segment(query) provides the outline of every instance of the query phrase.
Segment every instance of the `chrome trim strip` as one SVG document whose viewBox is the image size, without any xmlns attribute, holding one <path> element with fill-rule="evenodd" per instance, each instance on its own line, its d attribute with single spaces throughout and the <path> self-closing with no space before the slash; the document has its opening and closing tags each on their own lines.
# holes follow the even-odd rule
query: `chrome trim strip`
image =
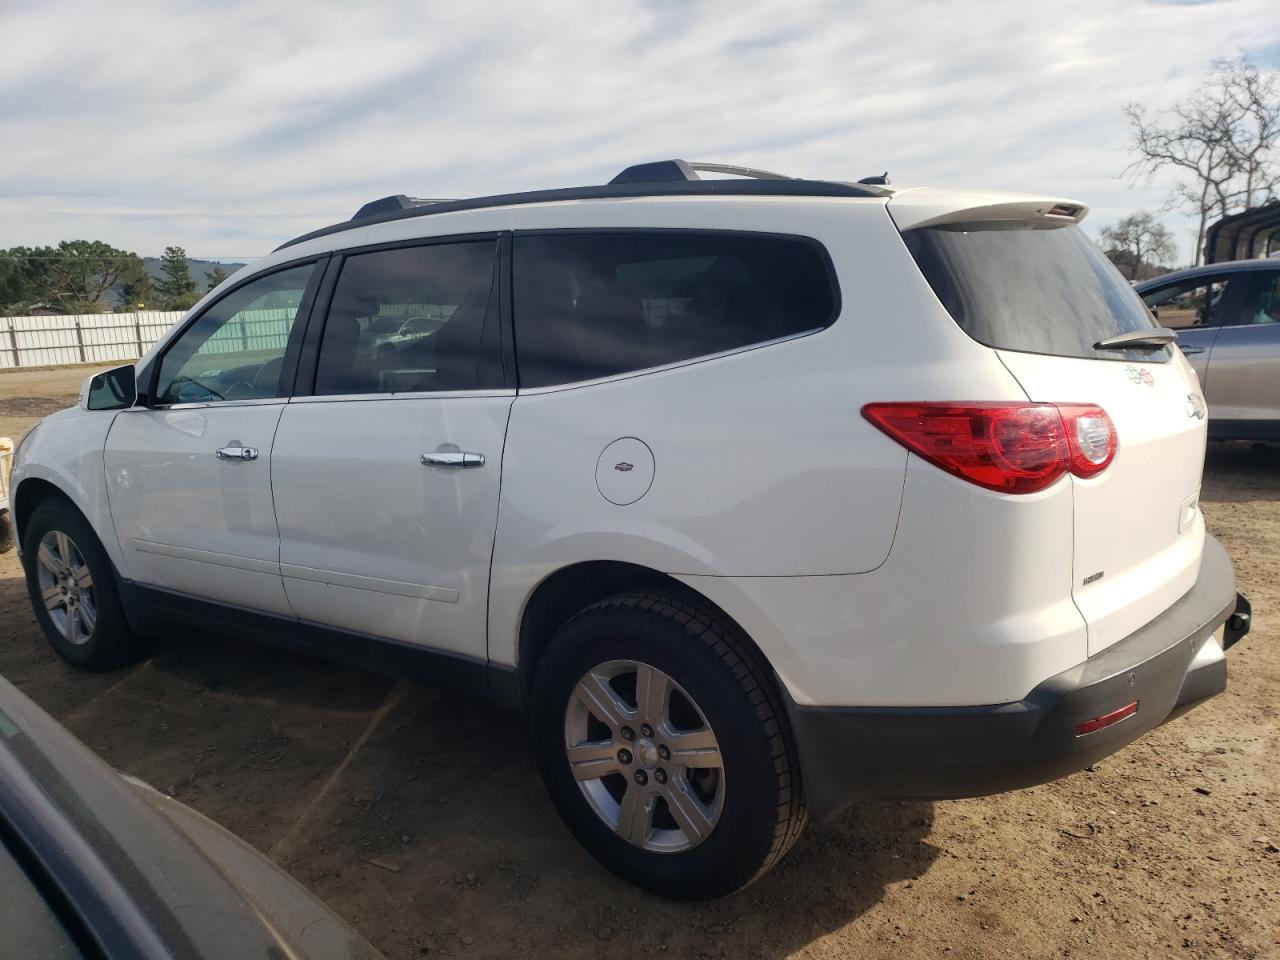
<svg viewBox="0 0 1280 960">
<path fill-rule="evenodd" d="M 447 603 L 456 603 L 461 595 L 457 589 L 343 573 L 282 562 L 280 569 L 284 578 L 389 594 L 402 597 L 430 600 Z"/>
<path fill-rule="evenodd" d="M 393 393 L 373 393 L 330 395 L 306 395 L 294 396 L 288 401 L 292 404 L 317 403 L 392 401 L 402 400 L 484 398 L 513 398 L 517 395 L 514 389 L 504 388 L 499 390 L 479 390 L 421 391 Z"/>
<path fill-rule="evenodd" d="M 224 554 L 193 548 L 150 541 L 134 538 L 129 541 L 130 545 L 139 552 L 149 554 L 272 575 L 280 575 L 280 567 L 278 562 Z"/>
</svg>

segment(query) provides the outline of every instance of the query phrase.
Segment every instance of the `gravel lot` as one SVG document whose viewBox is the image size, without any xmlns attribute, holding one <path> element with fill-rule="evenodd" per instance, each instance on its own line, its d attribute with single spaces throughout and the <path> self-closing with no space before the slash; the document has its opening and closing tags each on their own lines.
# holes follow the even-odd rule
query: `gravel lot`
<svg viewBox="0 0 1280 960">
<path fill-rule="evenodd" d="M 1052 785 L 977 801 L 863 804 L 824 830 L 810 830 L 781 867 L 741 895 L 708 905 L 673 905 L 629 888 L 596 866 L 563 829 L 544 794 L 520 722 L 478 701 L 217 636 L 175 632 L 152 661 L 107 675 L 77 674 L 52 656 L 33 621 L 15 554 L 0 556 L 0 671 L 113 764 L 165 790 L 226 826 L 286 867 L 392 958 L 650 956 L 719 957 L 1280 957 L 1280 650 L 1274 610 L 1280 609 L 1280 449 L 1218 444 L 1210 450 L 1202 503 L 1211 529 L 1225 543 L 1255 609 L 1255 632 L 1232 651 L 1229 692 L 1093 768 Z M 85 369 L 0 373 L 0 434 L 20 435 L 41 415 L 72 402 Z"/>
</svg>

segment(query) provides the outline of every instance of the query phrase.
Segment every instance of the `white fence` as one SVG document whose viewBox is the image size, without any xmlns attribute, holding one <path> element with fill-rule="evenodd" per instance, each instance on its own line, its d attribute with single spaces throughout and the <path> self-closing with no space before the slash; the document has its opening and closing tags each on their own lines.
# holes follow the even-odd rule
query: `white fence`
<svg viewBox="0 0 1280 960">
<path fill-rule="evenodd" d="M 182 311 L 145 311 L 130 313 L 110 313 L 75 315 L 0 317 L 0 368 L 41 366 L 134 360 L 139 357 L 175 323 L 185 315 Z"/>
</svg>

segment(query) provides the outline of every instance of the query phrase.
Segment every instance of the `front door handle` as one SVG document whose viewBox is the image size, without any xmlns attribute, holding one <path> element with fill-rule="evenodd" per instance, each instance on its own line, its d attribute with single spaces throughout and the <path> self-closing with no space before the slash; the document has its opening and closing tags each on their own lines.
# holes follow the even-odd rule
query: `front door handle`
<svg viewBox="0 0 1280 960">
<path fill-rule="evenodd" d="M 216 450 L 216 455 L 219 460 L 253 461 L 258 458 L 258 448 L 236 445 L 230 445 Z"/>
<path fill-rule="evenodd" d="M 481 453 L 457 451 L 437 451 L 432 453 L 422 453 L 421 458 L 422 465 L 470 468 L 482 467 L 486 461 L 485 455 Z"/>
<path fill-rule="evenodd" d="M 1206 352 L 1206 348 L 1203 346 L 1187 345 L 1179 345 L 1179 349 L 1186 355 L 1202 354 Z"/>
</svg>

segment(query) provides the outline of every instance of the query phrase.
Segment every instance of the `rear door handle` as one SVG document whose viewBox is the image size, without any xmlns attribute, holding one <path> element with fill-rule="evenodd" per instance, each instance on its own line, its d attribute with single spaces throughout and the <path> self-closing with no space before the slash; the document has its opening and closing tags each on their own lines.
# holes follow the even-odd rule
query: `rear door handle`
<svg viewBox="0 0 1280 960">
<path fill-rule="evenodd" d="M 1203 346 L 1185 345 L 1185 346 L 1180 345 L 1180 348 L 1184 355 L 1189 355 L 1202 354 L 1206 352 L 1206 348 Z"/>
<path fill-rule="evenodd" d="M 259 453 L 257 448 L 237 445 L 230 445 L 216 450 L 216 455 L 218 460 L 253 461 L 258 458 Z"/>
<path fill-rule="evenodd" d="M 422 465 L 470 468 L 482 467 L 486 461 L 485 455 L 481 453 L 457 451 L 438 451 L 431 453 L 422 453 L 421 458 Z"/>
</svg>

